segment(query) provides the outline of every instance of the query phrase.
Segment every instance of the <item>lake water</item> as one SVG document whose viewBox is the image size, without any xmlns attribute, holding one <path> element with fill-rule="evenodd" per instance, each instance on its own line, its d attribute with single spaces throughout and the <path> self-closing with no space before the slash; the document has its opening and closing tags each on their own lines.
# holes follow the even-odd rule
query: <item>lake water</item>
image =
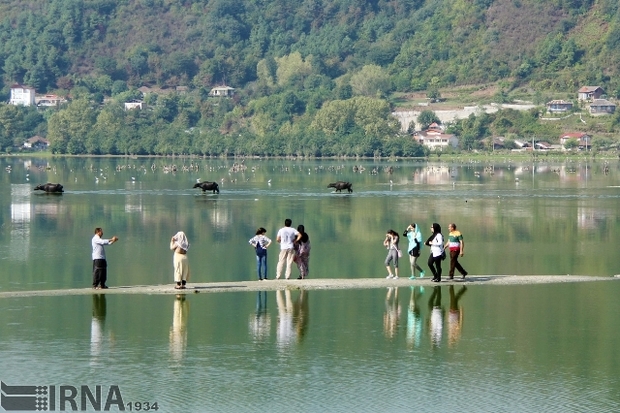
<svg viewBox="0 0 620 413">
<path fill-rule="evenodd" d="M 115 295 L 15 298 L 0 299 L 0 379 L 7 385 L 53 386 L 55 411 L 70 410 L 70 386 L 77 388 L 76 409 L 80 410 L 80 386 L 101 387 L 103 411 L 108 390 L 117 385 L 126 409 L 146 411 L 145 401 L 165 412 L 323 411 L 516 412 L 615 412 L 620 408 L 620 387 L 618 380 L 620 334 L 617 323 L 619 285 L 612 281 L 570 284 L 493 286 L 461 283 L 451 286 L 359 290 L 238 292 L 181 296 Z M 193 281 L 200 282 L 255 279 L 254 251 L 246 242 L 261 225 L 272 239 L 286 217 L 305 225 L 312 241 L 310 276 L 317 279 L 385 277 L 383 237 L 389 227 L 401 233 L 410 222 L 419 223 L 426 238 L 431 222 L 456 223 L 465 236 L 466 249 L 462 264 L 472 276 L 499 274 L 555 274 L 616 275 L 619 192 L 619 164 L 550 161 L 530 163 L 427 163 L 423 162 L 248 160 L 236 169 L 232 160 L 62 158 L 58 159 L 0 158 L 0 291 L 89 287 L 91 275 L 90 242 L 95 226 L 104 227 L 105 237 L 119 236 L 119 243 L 107 247 L 110 286 L 171 283 L 172 255 L 168 248 L 169 238 L 180 229 L 188 233 Z M 60 181 L 67 192 L 59 196 L 33 192 L 35 184 Z M 197 179 L 220 181 L 221 194 L 204 194 L 192 187 Z M 334 194 L 326 185 L 339 179 L 353 182 L 353 194 Z M 270 247 L 269 273 L 274 276 L 278 250 Z M 408 264 L 401 261 L 401 275 L 408 275 Z M 84 410 L 95 411 L 90 400 L 85 400 Z M 175 163 L 177 172 L 163 171 Z"/>
</svg>

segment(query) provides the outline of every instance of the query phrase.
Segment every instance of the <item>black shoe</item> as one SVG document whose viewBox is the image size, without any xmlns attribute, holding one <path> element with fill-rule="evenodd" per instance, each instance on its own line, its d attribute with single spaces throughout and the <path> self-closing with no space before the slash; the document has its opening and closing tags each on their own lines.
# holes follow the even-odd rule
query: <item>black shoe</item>
<svg viewBox="0 0 620 413">
<path fill-rule="evenodd" d="M 442 280 L 435 278 L 434 278 L 430 281 L 435 282 L 439 282 Z"/>
<path fill-rule="evenodd" d="M 468 272 L 466 272 L 462 274 L 462 279 L 466 279 L 465 278 L 468 274 Z"/>
<path fill-rule="evenodd" d="M 105 285 L 103 285 L 99 288 L 104 289 L 108 289 L 109 287 Z"/>
</svg>

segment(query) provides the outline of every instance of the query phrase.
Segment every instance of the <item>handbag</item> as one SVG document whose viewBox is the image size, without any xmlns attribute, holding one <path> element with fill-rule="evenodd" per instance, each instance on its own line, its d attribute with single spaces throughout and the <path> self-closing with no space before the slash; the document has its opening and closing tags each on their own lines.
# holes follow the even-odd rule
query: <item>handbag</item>
<svg viewBox="0 0 620 413">
<path fill-rule="evenodd" d="M 441 259 L 442 261 L 446 259 L 446 255 L 445 250 L 444 250 L 441 255 Z"/>
<path fill-rule="evenodd" d="M 397 249 L 397 255 L 400 259 L 402 256 L 402 251 L 399 249 Z"/>
</svg>

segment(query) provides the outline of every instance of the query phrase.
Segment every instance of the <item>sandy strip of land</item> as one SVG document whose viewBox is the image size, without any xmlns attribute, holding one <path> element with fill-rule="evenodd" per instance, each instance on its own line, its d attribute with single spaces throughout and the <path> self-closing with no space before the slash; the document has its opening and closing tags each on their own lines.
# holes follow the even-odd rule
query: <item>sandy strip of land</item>
<svg viewBox="0 0 620 413">
<path fill-rule="evenodd" d="M 265 280 L 200 283 L 189 283 L 186 289 L 178 290 L 174 288 L 173 284 L 159 285 L 143 285 L 112 287 L 101 290 L 97 290 L 90 288 L 51 290 L 5 291 L 0 293 L 0 298 L 34 297 L 41 296 L 67 296 L 101 294 L 184 294 L 251 291 L 268 291 L 284 289 L 324 290 L 345 289 L 363 289 L 408 286 L 428 286 L 458 284 L 465 285 L 517 285 L 580 282 L 609 281 L 620 280 L 620 275 L 604 277 L 596 276 L 570 275 L 534 275 L 528 276 L 506 275 L 490 275 L 486 276 L 469 276 L 464 280 L 460 278 L 453 280 L 443 278 L 441 283 L 435 283 L 428 277 L 411 280 L 405 277 L 395 280 L 388 280 L 384 278 L 343 279 Z"/>
</svg>

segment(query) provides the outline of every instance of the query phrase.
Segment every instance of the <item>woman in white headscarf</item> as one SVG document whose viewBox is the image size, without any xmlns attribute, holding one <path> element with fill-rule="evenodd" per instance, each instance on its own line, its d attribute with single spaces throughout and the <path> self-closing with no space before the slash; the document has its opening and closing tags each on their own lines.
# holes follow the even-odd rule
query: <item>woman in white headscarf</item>
<svg viewBox="0 0 620 413">
<path fill-rule="evenodd" d="M 175 289 L 185 289 L 187 280 L 189 279 L 190 273 L 189 262 L 186 254 L 189 247 L 189 242 L 184 232 L 180 231 L 171 238 L 170 249 L 174 251 L 173 259 L 174 277 L 174 281 L 176 282 Z"/>
</svg>

